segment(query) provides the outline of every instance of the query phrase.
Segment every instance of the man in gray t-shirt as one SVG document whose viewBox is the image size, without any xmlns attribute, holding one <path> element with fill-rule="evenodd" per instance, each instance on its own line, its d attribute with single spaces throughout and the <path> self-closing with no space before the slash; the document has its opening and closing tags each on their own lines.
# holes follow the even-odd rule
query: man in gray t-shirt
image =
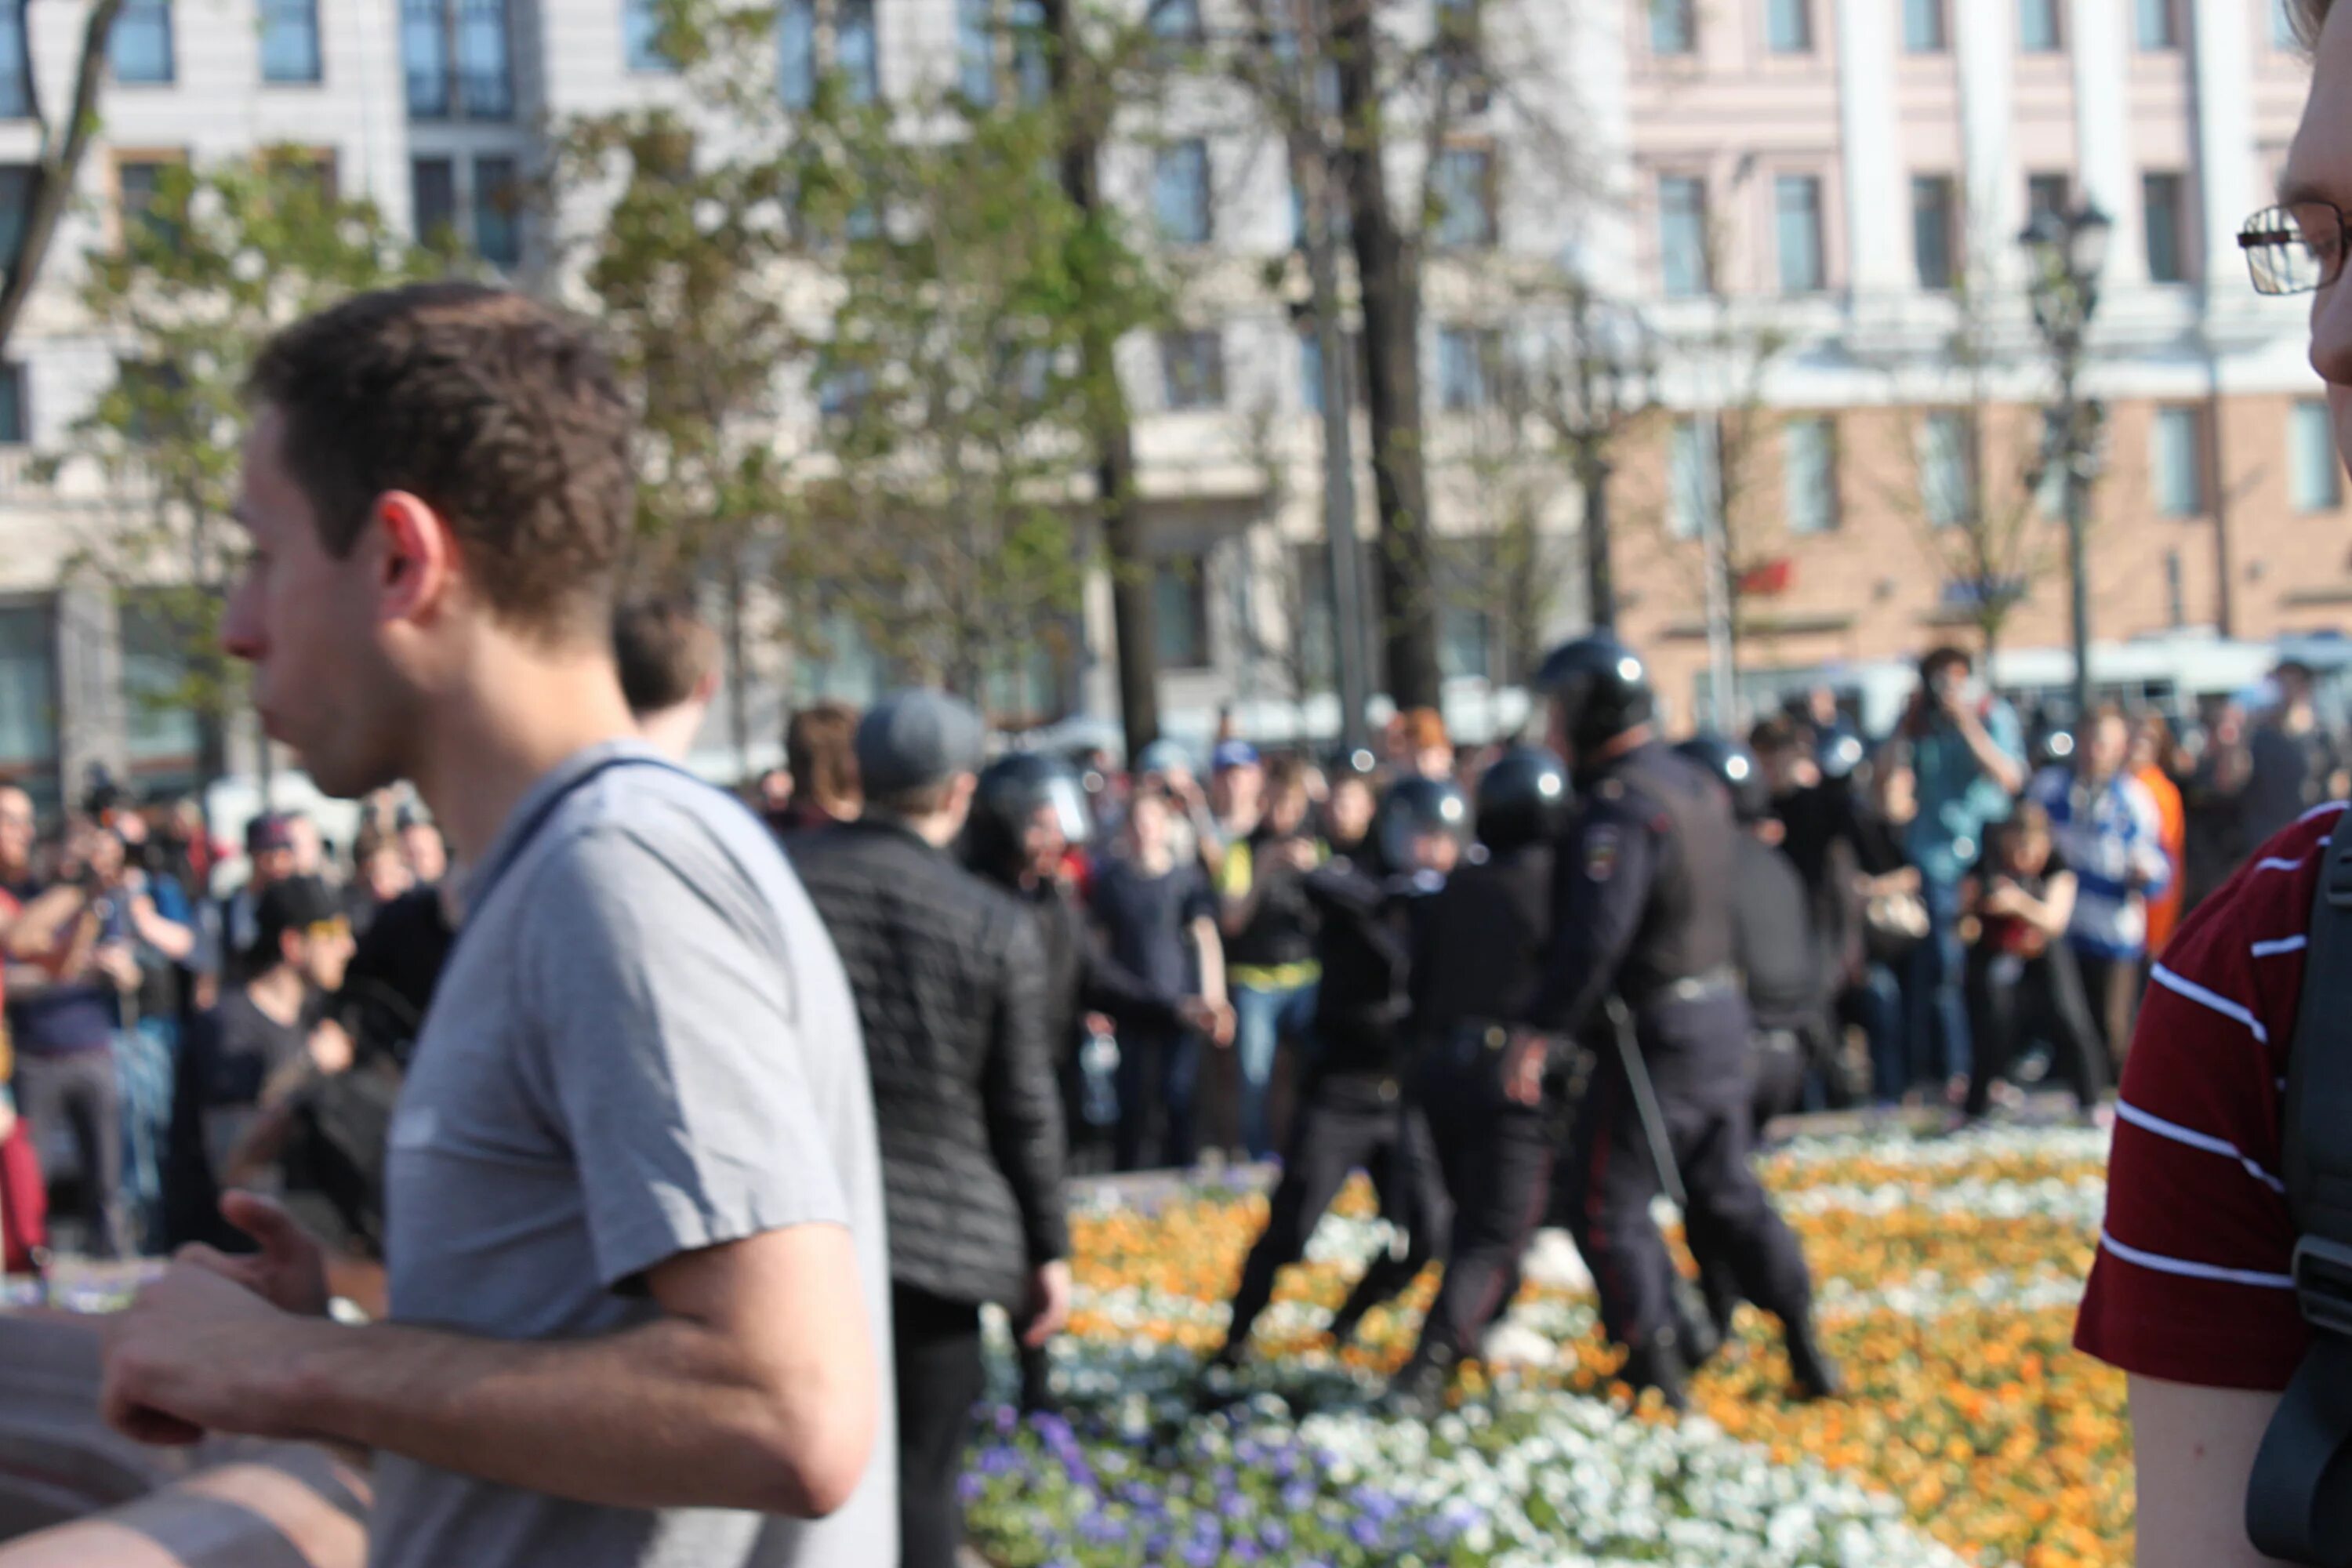
<svg viewBox="0 0 2352 1568">
<path fill-rule="evenodd" d="M 765 828 L 738 804 L 623 743 L 581 752 L 532 788 L 482 860 L 497 881 L 470 910 L 436 994 L 391 1129 L 387 1199 L 391 1316 L 472 1333 L 537 1340 L 610 1333 L 651 1321 L 659 1310 L 631 1284 L 667 1258 L 780 1226 L 827 1222 L 851 1228 L 874 1344 L 890 1343 L 880 1168 L 857 1015 L 834 946 Z M 708 1568 L 743 1563 L 859 1568 L 896 1562 L 897 1514 L 887 1485 L 896 1450 L 887 1383 L 867 1482 L 844 1510 L 813 1524 L 714 1510 L 649 1511 L 595 1507 L 500 1487 L 387 1455 L 377 1463 L 374 1568 L 534 1563 Z"/>
<path fill-rule="evenodd" d="M 898 1557 L 887 1255 L 874 1119 L 856 1018 L 836 954 L 781 854 L 749 814 L 643 749 L 614 667 L 614 596 L 636 516 L 630 402 L 585 325 L 516 293 L 449 280 L 356 297 L 281 332 L 256 359 L 237 518 L 252 546 L 222 616 L 225 650 L 251 664 L 255 708 L 326 793 L 348 798 L 412 778 L 462 863 L 465 914 L 391 1127 L 387 1207 L 390 1321 L 353 1328 L 328 1319 L 323 1258 L 281 1207 L 249 1193 L 225 1195 L 222 1215 L 260 1244 L 250 1258 L 188 1251 L 109 1325 L 104 1408 L 116 1428 L 149 1442 L 185 1442 L 206 1431 L 328 1440 L 373 1451 L 378 1489 L 369 1542 L 377 1568 L 885 1568 Z"/>
</svg>

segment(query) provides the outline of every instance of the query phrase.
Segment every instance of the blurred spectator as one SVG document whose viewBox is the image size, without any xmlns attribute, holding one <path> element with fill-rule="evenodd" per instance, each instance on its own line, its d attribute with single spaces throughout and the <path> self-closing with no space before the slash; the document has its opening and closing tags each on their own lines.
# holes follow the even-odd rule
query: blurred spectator
<svg viewBox="0 0 2352 1568">
<path fill-rule="evenodd" d="M 292 875 L 329 879 L 331 871 L 322 831 L 315 819 L 300 812 L 288 815 L 287 822 L 293 847 Z"/>
<path fill-rule="evenodd" d="M 1330 775 L 1323 814 L 1324 837 L 1329 852 L 1334 858 L 1354 860 L 1365 857 L 1378 802 L 1370 774 L 1354 769 L 1342 769 Z"/>
<path fill-rule="evenodd" d="M 2184 748 L 2188 765 L 2179 777 L 2184 805 L 2186 879 L 2183 910 L 2192 910 L 2225 882 L 2252 851 L 2252 844 L 2245 837 L 2245 815 L 2242 800 L 2251 768 L 2243 710 L 2234 701 L 2215 697 L 2200 702 L 2201 721 L 2193 746 Z"/>
<path fill-rule="evenodd" d="M 1219 742 L 1213 753 L 1209 802 L 1223 842 L 1230 846 L 1247 837 L 1256 826 L 1265 808 L 1265 773 L 1258 751 L 1245 741 L 1229 740 Z"/>
<path fill-rule="evenodd" d="M 175 879 L 155 869 L 143 820 L 135 811 L 117 811 L 112 830 L 100 830 L 91 840 L 91 868 L 100 879 L 107 928 L 125 932 L 138 979 L 117 996 L 116 1072 L 124 1109 L 125 1196 L 141 1251 L 162 1250 L 162 1173 L 183 1024 L 192 996 L 190 963 L 199 963 L 199 932 L 185 895 Z"/>
<path fill-rule="evenodd" d="M 341 1023 L 326 1015 L 326 1000 L 342 986 L 354 945 L 351 930 L 335 892 L 318 878 L 298 876 L 275 882 L 259 900 L 257 946 L 250 973 L 192 1029 L 173 1107 L 172 1183 L 166 1212 L 174 1244 L 199 1239 L 227 1250 L 250 1250 L 250 1243 L 216 1215 L 218 1194 L 226 1185 L 274 1192 L 278 1186 L 276 1163 L 291 1121 L 291 1103 L 310 1084 L 350 1068 L 354 1047 Z"/>
<path fill-rule="evenodd" d="M 686 761 L 718 690 L 720 661 L 718 637 L 687 595 L 665 595 L 625 597 L 615 608 L 614 628 L 615 662 L 623 694 L 647 745 L 676 763 Z"/>
<path fill-rule="evenodd" d="M 804 831 L 857 818 L 862 809 L 861 778 L 854 743 L 859 720 L 856 710 L 843 703 L 825 700 L 797 711 L 787 725 L 785 742 L 790 793 L 786 805 L 767 814 L 770 825 L 779 835 Z"/>
<path fill-rule="evenodd" d="M 2129 1037 L 2130 1016 L 2140 984 L 2140 961 L 2147 943 L 2147 898 L 2167 887 L 2171 870 L 2162 845 L 2162 821 L 2153 796 L 2129 770 L 2131 745 L 2130 727 L 2120 709 L 2109 704 L 2095 711 L 2079 737 L 2074 768 L 2048 768 L 2032 781 L 2030 797 L 2045 811 L 2055 851 L 2075 884 L 2066 937 L 2080 971 L 2080 984 L 2117 1067 Z"/>
<path fill-rule="evenodd" d="M 1227 850 L 1218 882 L 1223 935 L 1236 1021 L 1235 1053 L 1239 1087 L 1239 1133 L 1248 1157 L 1265 1160 L 1279 1144 L 1268 1115 L 1268 1094 L 1279 1044 L 1302 1038 L 1314 1013 L 1318 966 L 1316 962 L 1313 913 L 1302 879 L 1325 858 L 1326 850 L 1315 836 L 1303 766 L 1286 757 L 1267 770 L 1264 816 Z"/>
<path fill-rule="evenodd" d="M 1437 709 L 1423 707 L 1407 710 L 1402 717 L 1400 773 L 1444 782 L 1452 782 L 1456 756 L 1443 717 Z"/>
<path fill-rule="evenodd" d="M 416 885 L 395 839 L 373 824 L 361 826 L 353 842 L 353 875 L 346 889 L 345 906 L 353 932 L 363 935 L 381 910 Z"/>
<path fill-rule="evenodd" d="M 7 1001 L 19 1108 L 41 1142 L 53 1149 L 69 1141 L 75 1150 L 89 1248 L 99 1257 L 128 1257 L 137 1251 L 138 1228 L 126 1189 L 124 1093 L 118 1059 L 118 1029 L 143 979 L 137 943 L 142 936 L 178 940 L 164 931 L 143 890 L 128 887 L 121 838 L 85 821 L 70 828 L 59 859 L 57 880 L 29 900 L 10 925 L 7 944 L 11 965 Z"/>
<path fill-rule="evenodd" d="M 2143 715 L 2135 727 L 2129 768 L 2133 776 L 2147 789 L 2158 810 L 2159 839 L 2170 873 L 2162 889 L 2147 894 L 2147 954 L 2159 957 L 2182 915 L 2186 874 L 2186 819 L 2183 795 L 2168 769 L 2176 750 L 2170 728 L 2161 715 L 2152 712 Z"/>
<path fill-rule="evenodd" d="M 1975 682 L 1972 657 L 1958 647 L 1948 646 L 1932 649 L 1921 661 L 1921 683 L 1902 726 L 1917 792 L 1917 810 L 1906 835 L 1906 858 L 1918 871 L 1930 928 L 1913 952 L 1906 982 L 1906 1027 L 1913 1040 L 1934 1040 L 1937 1065 L 1953 1099 L 1964 1093 L 1970 1078 L 1970 1043 L 1965 992 L 1967 953 L 1959 933 L 1961 880 L 1981 854 L 1986 829 L 2009 815 L 2013 798 L 2024 788 L 2023 739 L 2017 718 L 2007 704 Z"/>
<path fill-rule="evenodd" d="M 2093 1111 L 2105 1088 L 2105 1057 L 2072 951 L 2064 938 L 2074 914 L 2078 879 L 2053 848 L 2052 823 L 2039 801 L 2027 800 L 2009 821 L 1994 826 L 1984 866 L 1969 885 L 1969 908 L 1978 925 L 1969 967 L 1971 1000 L 1983 1031 L 1963 1110 L 1971 1119 L 1983 1116 L 1991 1102 L 1995 1080 L 2007 1070 L 2024 1040 L 2048 1040 L 2062 1059 L 2081 1110 Z"/>
<path fill-rule="evenodd" d="M 1826 768 L 1833 754 L 1858 747 L 1861 736 L 1842 708 L 1835 689 L 1826 684 L 1814 686 L 1801 698 L 1792 699 L 1789 704 L 1790 714 L 1810 735 L 1815 761 Z"/>
<path fill-rule="evenodd" d="M 270 812 L 255 816 L 246 826 L 245 844 L 249 870 L 247 882 L 217 903 L 211 924 L 216 950 L 208 967 L 219 975 L 223 988 L 242 984 L 249 975 L 249 956 L 258 937 L 258 905 L 269 887 L 297 873 L 299 848 L 291 815 Z"/>
<path fill-rule="evenodd" d="M 1129 804 L 1145 793 L 1158 793 L 1171 811 L 1166 832 L 1176 861 L 1213 868 L 1220 862 L 1223 847 L 1219 829 L 1206 795 L 1195 775 L 1190 753 L 1177 742 L 1161 738 L 1144 748 L 1138 761 Z"/>
<path fill-rule="evenodd" d="M 0 1026 L 0 1274 L 31 1270 L 46 1244 L 47 1194 L 29 1124 L 17 1115 L 13 1088 L 14 1053 L 6 1028 Z M 18 893 L 29 891 L 30 860 L 37 823 L 31 797 L 16 785 L 0 785 L 0 945 L 5 945 L 21 905 Z M 0 973 L 0 1006 L 6 1003 L 5 973 Z"/>
<path fill-rule="evenodd" d="M 2297 660 L 2284 661 L 2273 674 L 2278 701 L 2258 719 L 2248 740 L 2248 771 L 2242 800 L 2242 841 L 2250 847 L 2263 842 L 2314 807 L 2346 795 L 2345 759 L 2341 747 L 2319 718 L 2313 700 L 2314 672 Z"/>
<path fill-rule="evenodd" d="M 1858 862 L 1851 885 L 1861 908 L 1861 950 L 1857 977 L 1839 999 L 1841 1018 L 1863 1029 L 1870 1046 L 1874 1100 L 1882 1106 L 1899 1103 L 1931 1075 L 1927 1039 L 1910 1033 L 1900 977 L 1907 971 L 1915 947 L 1927 937 L 1930 926 L 1917 868 L 1909 863 L 1902 844 L 1916 814 L 1916 782 L 1906 748 L 1886 747 L 1871 774 L 1868 807 L 1857 813 Z"/>
<path fill-rule="evenodd" d="M 1118 856 L 1098 869 L 1093 890 L 1093 913 L 1117 962 L 1160 994 L 1201 997 L 1221 1009 L 1227 1000 L 1215 903 L 1207 876 L 1198 863 L 1177 855 L 1171 833 L 1173 810 L 1164 791 L 1145 787 L 1131 801 Z M 1195 1100 L 1200 1071 L 1200 1038 L 1189 1029 L 1157 1030 L 1138 1025 L 1121 1035 L 1116 1163 L 1120 1171 L 1192 1164 L 1197 1149 Z"/>
<path fill-rule="evenodd" d="M 404 810 L 398 823 L 397 833 L 404 858 L 416 885 L 426 888 L 438 886 L 447 874 L 448 858 L 446 840 L 437 825 L 414 807 Z"/>
</svg>

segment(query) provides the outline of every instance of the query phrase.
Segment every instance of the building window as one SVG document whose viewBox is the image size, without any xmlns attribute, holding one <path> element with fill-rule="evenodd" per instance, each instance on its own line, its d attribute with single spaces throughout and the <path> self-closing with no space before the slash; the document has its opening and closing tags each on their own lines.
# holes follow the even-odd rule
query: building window
<svg viewBox="0 0 2352 1568">
<path fill-rule="evenodd" d="M 2177 48 L 2179 45 L 2176 0 L 2136 0 L 2136 36 L 2137 47 L 2144 51 L 2158 51 Z"/>
<path fill-rule="evenodd" d="M 2060 51 L 2063 47 L 2058 0 L 2020 0 L 2019 17 L 2019 45 L 2021 51 L 2029 53 L 2048 53 Z"/>
<path fill-rule="evenodd" d="M 457 204 L 454 161 L 448 158 L 419 158 L 412 161 L 412 213 L 414 236 L 421 244 L 446 246 L 455 242 L 457 218 Z"/>
<path fill-rule="evenodd" d="M 2159 514 L 2172 519 L 2200 516 L 2206 510 L 2201 411 L 2192 407 L 2168 407 L 2158 410 L 2152 438 L 2153 479 Z"/>
<path fill-rule="evenodd" d="M 264 164 L 281 201 L 299 192 L 329 207 L 339 200 L 340 188 L 337 153 L 331 149 L 306 149 L 278 148 L 264 153 Z"/>
<path fill-rule="evenodd" d="M 1160 338 L 1163 374 L 1164 405 L 1171 412 L 1202 411 L 1223 406 L 1225 395 L 1222 335 L 1214 331 L 1198 330 L 1163 332 Z"/>
<path fill-rule="evenodd" d="M 14 266 L 23 245 L 26 223 L 37 171 L 31 165 L 0 165 L 0 270 Z"/>
<path fill-rule="evenodd" d="M 2330 406 L 2322 399 L 2306 399 L 2294 404 L 2290 427 L 2291 484 L 2294 509 L 2301 512 L 2331 511 L 2339 507 L 2341 497 L 2341 463 L 2335 442 Z"/>
<path fill-rule="evenodd" d="M 1967 416 L 1958 411 L 1929 412 L 1922 423 L 1920 438 L 1921 504 L 1929 523 L 1937 528 L 1958 526 L 1969 521 L 1974 510 L 1975 469 L 1972 432 Z"/>
<path fill-rule="evenodd" d="M 1712 425 L 1687 416 L 1675 420 L 1671 435 L 1669 533 L 1678 539 L 1695 539 L 1719 527 L 1720 520 L 1720 493 Z"/>
<path fill-rule="evenodd" d="M 1694 176 L 1669 175 L 1659 180 L 1660 242 L 1664 293 L 1672 298 L 1696 297 L 1710 292 L 1711 281 L 1707 247 L 1706 198 L 1703 180 Z"/>
<path fill-rule="evenodd" d="M 1767 15 L 1767 44 L 1771 52 L 1779 54 L 1807 54 L 1813 49 L 1811 10 L 1812 0 L 1769 0 Z"/>
<path fill-rule="evenodd" d="M 322 79 L 322 62 L 316 0 L 261 0 L 261 69 L 264 81 L 275 83 L 316 83 Z"/>
<path fill-rule="evenodd" d="M 28 442 L 28 420 L 26 401 L 26 374 L 23 363 L 12 363 L 0 365 L 0 446 L 22 446 Z"/>
<path fill-rule="evenodd" d="M 1455 148 L 1441 152 L 1433 173 L 1433 191 L 1436 210 L 1433 237 L 1438 246 L 1452 248 L 1485 248 L 1495 245 L 1497 236 L 1494 157 L 1486 149 Z"/>
<path fill-rule="evenodd" d="M 623 0 L 623 21 L 625 43 L 625 60 L 628 69 L 638 72 L 668 72 L 676 69 L 676 64 L 660 47 L 662 23 L 658 0 Z"/>
<path fill-rule="evenodd" d="M 1816 293 L 1825 287 L 1822 231 L 1822 180 L 1811 175 L 1780 175 L 1775 180 L 1775 212 L 1780 286 L 1784 294 Z"/>
<path fill-rule="evenodd" d="M 125 710 L 125 745 L 135 775 L 150 789 L 175 773 L 192 776 L 202 741 L 199 721 L 188 700 L 191 678 L 191 628 L 167 613 L 166 605 L 157 599 L 131 593 L 117 598 L 117 614 Z"/>
<path fill-rule="evenodd" d="M 0 119 L 28 119 L 32 113 L 28 43 L 25 15 L 26 0 L 0 0 Z"/>
<path fill-rule="evenodd" d="M 1197 669 L 1209 668 L 1207 562 L 1202 554 L 1163 558 L 1155 564 L 1152 583 L 1155 631 L 1159 666 L 1164 669 Z"/>
<path fill-rule="evenodd" d="M 1208 150 L 1205 141 L 1193 138 L 1160 149 L 1155 163 L 1152 189 L 1153 208 L 1157 230 L 1163 240 L 1175 245 L 1193 247 L 1207 245 L 1212 234 L 1212 199 Z"/>
<path fill-rule="evenodd" d="M 969 104 L 977 107 L 991 107 L 997 101 L 994 0 L 956 0 L 959 92 Z"/>
<path fill-rule="evenodd" d="M 1151 0 L 1147 13 L 1147 26 L 1153 37 L 1164 43 L 1188 45 L 1199 43 L 1204 37 L 1199 0 Z"/>
<path fill-rule="evenodd" d="M 2185 247 L 2183 241 L 2184 218 L 2183 177 L 2177 174 L 2145 174 L 2142 180 L 2147 272 L 2151 282 L 2176 283 L 2187 281 Z"/>
<path fill-rule="evenodd" d="M 1913 176 L 1911 184 L 1915 258 L 1919 288 L 1933 291 L 1949 290 L 1954 279 L 1954 180 L 1948 175 Z"/>
<path fill-rule="evenodd" d="M 878 45 L 872 0 L 834 0 L 825 18 L 831 20 L 831 58 L 822 54 L 821 0 L 787 0 L 780 8 L 777 37 L 779 96 L 787 108 L 806 109 L 814 104 L 819 74 L 829 68 L 841 77 L 846 99 L 854 104 L 871 104 L 879 97 Z"/>
<path fill-rule="evenodd" d="M 2064 216 L 2072 206 L 2072 183 L 2070 174 L 2063 173 L 2043 173 L 2028 175 L 2028 216 Z"/>
<path fill-rule="evenodd" d="M 402 43 L 409 113 L 419 119 L 448 119 L 454 110 L 469 119 L 497 121 L 512 120 L 515 110 L 509 0 L 402 0 Z"/>
<path fill-rule="evenodd" d="M 1944 52 L 1948 46 L 1947 23 L 1944 0 L 1903 0 L 1904 47 L 1906 53 L 1932 54 Z"/>
<path fill-rule="evenodd" d="M 164 191 L 166 171 L 183 163 L 178 157 L 149 157 L 117 155 L 116 175 L 119 202 L 119 222 L 126 237 L 134 223 L 165 245 L 176 244 L 180 227 Z"/>
<path fill-rule="evenodd" d="M 1486 679 L 1492 675 L 1494 639 L 1493 616 L 1474 604 L 1441 603 L 1438 613 L 1440 677 L 1449 679 Z"/>
<path fill-rule="evenodd" d="M 506 156 L 478 157 L 473 162 L 474 184 L 475 252 L 484 260 L 501 268 L 513 269 L 521 260 L 521 218 L 522 191 L 515 158 Z"/>
<path fill-rule="evenodd" d="M 117 83 L 151 85 L 173 83 L 175 73 L 172 16 L 169 0 L 128 0 L 115 20 L 109 40 L 110 63 Z"/>
<path fill-rule="evenodd" d="M 1441 408 L 1447 412 L 1465 412 L 1486 406 L 1490 395 L 1489 374 L 1498 350 L 1497 337 L 1491 331 L 1457 327 L 1441 328 L 1438 342 L 1438 375 Z"/>
<path fill-rule="evenodd" d="M 1784 503 L 1789 530 L 1792 534 L 1808 535 L 1832 531 L 1838 525 L 1840 512 L 1836 467 L 1836 445 L 1833 421 L 1824 416 L 1790 420 L 1784 430 Z"/>
<path fill-rule="evenodd" d="M 863 364 L 836 367 L 821 376 L 816 386 L 816 400 L 821 416 L 829 421 L 843 421 L 856 417 L 873 394 L 873 376 L 870 369 Z"/>
<path fill-rule="evenodd" d="M 31 784 L 56 766 L 58 749 L 56 641 L 54 617 L 47 604 L 18 605 L 0 608 L 0 770 L 21 784 Z"/>
<path fill-rule="evenodd" d="M 1654 56 L 1686 56 L 1695 52 L 1696 45 L 1696 0 L 1648 0 L 1650 49 Z"/>
</svg>

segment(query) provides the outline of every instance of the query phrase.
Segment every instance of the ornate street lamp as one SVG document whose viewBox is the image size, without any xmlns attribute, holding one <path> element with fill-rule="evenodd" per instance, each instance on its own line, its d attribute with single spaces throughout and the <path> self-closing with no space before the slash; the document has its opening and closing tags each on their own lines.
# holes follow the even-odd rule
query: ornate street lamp
<svg viewBox="0 0 2352 1568">
<path fill-rule="evenodd" d="M 2095 476 L 2097 439 L 2105 408 L 2077 395 L 2089 326 L 2099 303 L 2099 284 L 2112 232 L 2111 219 L 2088 204 L 2067 212 L 2044 211 L 2036 215 L 2020 237 L 2032 268 L 2029 287 L 2033 319 L 2051 355 L 2057 375 L 2059 397 L 2046 417 L 2043 465 L 2058 464 L 2062 479 L 2070 579 L 2074 723 L 2079 731 L 2091 710 L 2090 637 L 2084 537 L 2088 485 Z"/>
</svg>

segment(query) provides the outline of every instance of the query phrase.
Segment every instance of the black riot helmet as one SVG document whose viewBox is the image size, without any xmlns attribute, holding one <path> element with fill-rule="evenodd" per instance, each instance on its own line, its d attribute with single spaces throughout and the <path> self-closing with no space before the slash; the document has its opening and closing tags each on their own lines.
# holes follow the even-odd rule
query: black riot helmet
<svg viewBox="0 0 2352 1568">
<path fill-rule="evenodd" d="M 1755 757 L 1744 745 L 1712 733 L 1702 733 L 1678 744 L 1674 750 L 1717 777 L 1729 791 L 1737 820 L 1743 825 L 1759 822 L 1770 814 L 1770 786 Z"/>
<path fill-rule="evenodd" d="M 1531 843 L 1549 842 L 1564 829 L 1572 800 L 1568 770 L 1550 751 L 1534 747 L 1518 747 L 1507 752 L 1493 763 L 1478 781 L 1475 800 L 1476 830 L 1480 840 L 1491 853 L 1501 854 Z"/>
<path fill-rule="evenodd" d="M 1472 809 L 1461 789 L 1450 781 L 1414 776 L 1399 779 L 1384 794 L 1375 813 L 1370 842 L 1389 872 L 1406 873 L 1415 870 L 1414 847 L 1418 838 L 1437 834 L 1453 839 L 1457 847 L 1467 844 L 1472 831 Z"/>
<path fill-rule="evenodd" d="M 989 765 L 978 777 L 965 834 L 966 858 L 974 869 L 992 878 L 1011 879 L 1022 869 L 1024 837 L 1040 810 L 1050 808 L 1066 840 L 1073 846 L 1083 846 L 1091 838 L 1092 817 L 1083 782 L 1074 767 L 1055 756 L 1029 752 L 1010 754 Z"/>
<path fill-rule="evenodd" d="M 1536 692 L 1557 708 L 1568 742 L 1581 756 L 1628 731 L 1651 721 L 1655 712 L 1654 696 L 1645 664 L 1630 647 L 1608 634 L 1596 632 L 1554 648 L 1545 658 L 1531 683 Z"/>
</svg>

